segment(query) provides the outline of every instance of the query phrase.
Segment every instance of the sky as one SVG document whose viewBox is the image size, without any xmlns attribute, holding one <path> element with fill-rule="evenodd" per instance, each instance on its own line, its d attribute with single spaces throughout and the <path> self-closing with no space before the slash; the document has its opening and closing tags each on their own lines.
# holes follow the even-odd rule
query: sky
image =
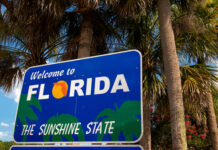
<svg viewBox="0 0 218 150">
<path fill-rule="evenodd" d="M 21 86 L 15 88 L 9 93 L 5 93 L 1 88 L 0 91 L 0 140 L 3 141 L 11 141 L 13 140 L 12 135 L 13 135 L 13 131 L 15 119 L 17 109 L 19 98 Z"/>
<path fill-rule="evenodd" d="M 0 140 L 3 141 L 11 141 L 13 140 L 12 135 L 13 135 L 13 131 L 15 119 L 17 109 L 19 98 L 21 86 L 17 86 L 19 87 L 14 88 L 11 92 L 6 94 L 0 87 Z M 4 12 L 5 8 L 6 7 L 2 6 L 0 11 Z"/>
</svg>

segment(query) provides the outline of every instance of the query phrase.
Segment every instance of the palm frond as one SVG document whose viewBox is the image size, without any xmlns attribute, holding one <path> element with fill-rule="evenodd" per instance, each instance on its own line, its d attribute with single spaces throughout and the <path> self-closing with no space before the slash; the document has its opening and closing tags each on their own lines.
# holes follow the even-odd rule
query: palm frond
<svg viewBox="0 0 218 150">
<path fill-rule="evenodd" d="M 198 65 L 188 66 L 182 66 L 181 69 L 182 84 L 183 88 L 184 102 L 189 104 L 191 103 L 195 104 L 195 106 L 202 110 L 206 108 L 208 105 L 207 99 L 208 93 L 209 92 L 211 92 L 211 87 L 215 85 L 218 80 L 215 74 L 215 70 L 213 67 L 204 65 L 200 65 L 196 64 Z"/>
</svg>

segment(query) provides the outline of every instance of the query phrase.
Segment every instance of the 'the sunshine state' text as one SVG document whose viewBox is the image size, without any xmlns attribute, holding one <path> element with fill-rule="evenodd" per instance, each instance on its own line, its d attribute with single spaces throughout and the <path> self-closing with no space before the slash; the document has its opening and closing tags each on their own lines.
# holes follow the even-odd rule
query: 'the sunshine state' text
<svg viewBox="0 0 218 150">
<path fill-rule="evenodd" d="M 48 124 L 42 124 L 39 128 L 40 130 L 38 134 L 39 136 L 42 135 L 78 135 L 82 129 L 81 124 L 81 122 L 76 122 L 78 123 L 66 123 Z M 107 121 L 103 122 L 89 122 L 86 127 L 85 134 L 113 134 L 113 129 L 114 129 L 113 125 L 115 124 L 115 121 Z M 21 135 L 26 135 L 33 136 L 34 134 L 34 129 L 36 125 L 34 124 L 30 125 L 23 125 L 23 129 Z"/>
</svg>

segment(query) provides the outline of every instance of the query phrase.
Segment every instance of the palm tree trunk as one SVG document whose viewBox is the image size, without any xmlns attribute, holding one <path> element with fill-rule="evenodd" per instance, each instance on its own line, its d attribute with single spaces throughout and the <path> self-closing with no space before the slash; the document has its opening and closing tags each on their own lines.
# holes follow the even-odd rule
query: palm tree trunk
<svg viewBox="0 0 218 150">
<path fill-rule="evenodd" d="M 210 136 L 212 143 L 213 148 L 214 150 L 218 150 L 218 135 L 217 128 L 216 115 L 214 110 L 213 99 L 211 92 L 211 90 L 209 90 L 207 95 L 208 101 L 207 115 L 207 119 L 208 127 L 210 132 Z M 199 59 L 198 58 L 197 63 L 202 65 L 206 65 L 206 63 L 204 59 Z"/>
<path fill-rule="evenodd" d="M 171 18 L 171 14 L 170 1 L 168 0 L 158 0 L 158 11 L 159 17 L 160 31 L 161 45 L 163 50 L 164 66 L 164 70 L 166 75 L 167 83 L 167 89 L 170 107 L 171 122 L 171 126 L 172 142 L 173 150 L 187 150 L 186 131 L 185 126 L 184 115 L 183 96 L 182 98 L 181 80 L 179 66 L 175 43 L 174 33 L 172 27 Z"/>
<path fill-rule="evenodd" d="M 150 113 L 151 115 L 150 108 L 150 103 L 148 94 L 145 94 L 143 97 L 143 126 L 144 132 L 142 137 L 140 141 L 140 145 L 145 149 L 143 150 L 151 150 L 151 126 Z"/>
<path fill-rule="evenodd" d="M 91 45 L 93 33 L 93 29 L 91 21 L 89 19 L 91 18 L 83 17 L 83 21 L 81 30 L 80 39 L 78 53 L 78 58 L 81 58 L 90 56 L 91 49 Z"/>
<path fill-rule="evenodd" d="M 208 96 L 208 106 L 207 113 L 208 117 L 207 118 L 208 126 L 210 134 L 213 147 L 214 150 L 218 150 L 218 137 L 217 126 L 216 117 L 214 109 L 213 100 L 211 92 L 209 92 L 207 98 Z"/>
</svg>

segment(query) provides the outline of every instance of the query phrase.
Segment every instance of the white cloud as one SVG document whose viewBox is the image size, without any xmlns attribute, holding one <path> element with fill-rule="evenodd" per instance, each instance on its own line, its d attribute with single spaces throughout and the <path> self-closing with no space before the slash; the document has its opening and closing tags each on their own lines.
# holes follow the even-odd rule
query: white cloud
<svg viewBox="0 0 218 150">
<path fill-rule="evenodd" d="M 5 93 L 5 97 L 6 96 L 11 99 L 13 99 L 17 104 L 19 101 L 20 95 L 22 87 L 22 84 L 21 83 L 19 84 L 13 88 L 11 92 L 7 93 Z"/>
<path fill-rule="evenodd" d="M 5 96 L 10 99 L 13 99 L 17 104 L 19 102 L 20 96 L 21 91 L 23 82 L 23 77 L 21 80 L 20 79 L 18 83 L 18 79 L 16 79 L 15 84 L 13 88 L 9 93 L 5 93 L 2 89 L 0 89 L 0 93 L 1 91 L 4 95 Z M 22 71 L 23 76 L 24 75 L 24 71 Z"/>
<path fill-rule="evenodd" d="M 9 136 L 8 132 L 1 132 L 0 130 L 0 139 L 2 139 Z"/>
<path fill-rule="evenodd" d="M 9 124 L 5 123 L 6 122 L 1 122 L 1 126 L 4 127 L 9 127 Z"/>
</svg>

